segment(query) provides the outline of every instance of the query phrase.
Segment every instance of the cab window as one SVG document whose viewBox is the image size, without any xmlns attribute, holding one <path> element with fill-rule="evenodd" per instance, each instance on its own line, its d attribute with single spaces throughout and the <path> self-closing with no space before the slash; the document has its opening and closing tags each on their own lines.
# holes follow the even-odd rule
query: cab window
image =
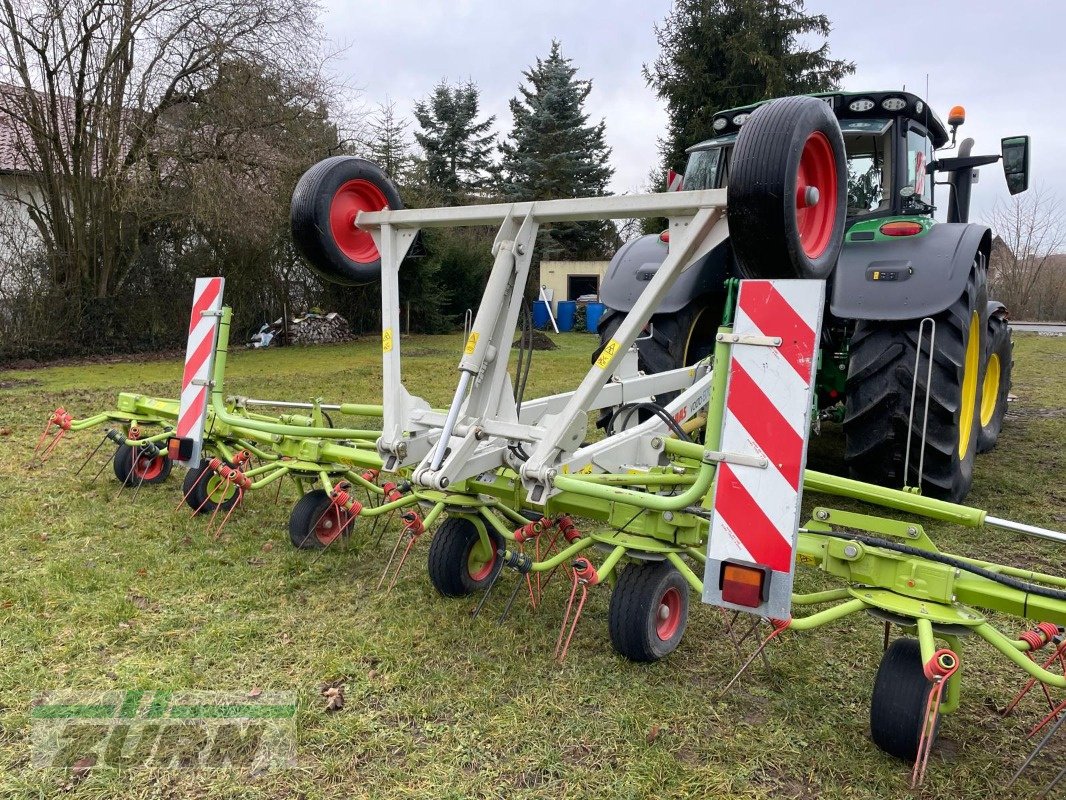
<svg viewBox="0 0 1066 800">
<path fill-rule="evenodd" d="M 722 151 L 721 147 L 713 147 L 708 149 L 692 152 L 689 157 L 683 180 L 683 190 L 698 190 L 714 188 L 719 188 L 718 181 Z"/>
<path fill-rule="evenodd" d="M 907 140 L 906 181 L 903 186 L 913 188 L 915 197 L 920 197 L 922 201 L 928 204 L 932 204 L 933 196 L 933 178 L 926 173 L 926 169 L 932 158 L 932 145 L 926 133 L 919 128 L 913 126 L 908 129 Z"/>
</svg>

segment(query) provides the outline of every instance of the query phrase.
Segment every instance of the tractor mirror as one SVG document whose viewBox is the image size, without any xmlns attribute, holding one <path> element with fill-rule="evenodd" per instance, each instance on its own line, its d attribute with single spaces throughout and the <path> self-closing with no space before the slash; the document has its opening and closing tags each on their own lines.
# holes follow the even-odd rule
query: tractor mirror
<svg viewBox="0 0 1066 800">
<path fill-rule="evenodd" d="M 1029 136 L 1004 137 L 1001 141 L 1001 148 L 1004 172 L 1009 192 L 1014 195 L 1027 190 L 1029 183 L 1029 160 L 1030 140 Z"/>
</svg>

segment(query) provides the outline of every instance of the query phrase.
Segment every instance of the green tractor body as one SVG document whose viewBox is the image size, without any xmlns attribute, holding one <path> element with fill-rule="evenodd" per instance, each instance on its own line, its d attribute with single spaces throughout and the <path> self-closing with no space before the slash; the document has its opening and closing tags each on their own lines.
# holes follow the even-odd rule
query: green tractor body
<svg viewBox="0 0 1066 800">
<path fill-rule="evenodd" d="M 843 135 L 846 163 L 846 234 L 835 261 L 798 269 L 771 255 L 758 258 L 758 231 L 718 247 L 686 271 L 659 308 L 646 337 L 638 343 L 642 370 L 656 372 L 691 364 L 710 354 L 726 301 L 725 281 L 730 278 L 825 278 L 829 283 L 818 380 L 819 416 L 844 423 L 846 466 L 853 477 L 894 487 L 909 486 L 939 498 L 960 501 L 971 487 L 974 453 L 994 447 L 1005 411 L 1012 359 L 1006 308 L 987 297 L 986 277 L 993 239 L 989 227 L 969 222 L 970 191 L 978 167 L 999 161 L 1001 155 L 973 156 L 969 138 L 955 147 L 955 131 L 963 121 L 962 108 L 953 109 L 946 127 L 922 99 L 903 91 L 837 92 L 815 95 L 831 107 Z M 614 257 L 601 284 L 601 299 L 608 307 L 599 328 L 605 342 L 666 257 L 669 245 L 666 233 L 628 241 Z M 681 190 L 728 188 L 740 128 L 763 103 L 718 113 L 714 118 L 715 137 L 690 148 Z M 1002 157 L 1010 193 L 1028 188 L 1029 137 L 1012 137 L 1002 141 Z M 807 189 L 796 205 L 817 210 L 819 195 Z M 933 218 L 937 204 L 946 209 L 944 223 Z M 742 245 L 749 258 L 737 258 Z"/>
</svg>

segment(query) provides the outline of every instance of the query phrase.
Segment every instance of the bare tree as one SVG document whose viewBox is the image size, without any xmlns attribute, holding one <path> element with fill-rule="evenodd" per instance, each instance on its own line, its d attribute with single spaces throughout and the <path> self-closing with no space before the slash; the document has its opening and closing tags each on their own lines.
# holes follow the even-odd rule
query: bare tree
<svg viewBox="0 0 1066 800">
<path fill-rule="evenodd" d="M 45 282 L 55 290 L 85 299 L 109 297 L 136 266 L 139 250 L 152 235 L 154 226 L 183 212 L 162 190 L 189 177 L 191 169 L 207 170 L 225 162 L 231 171 L 252 171 L 250 160 L 264 162 L 268 149 L 261 144 L 264 132 L 308 115 L 325 116 L 313 99 L 321 98 L 320 55 L 317 46 L 316 5 L 299 0 L 0 0 L 0 112 L 16 130 L 19 155 L 35 186 L 17 197 L 39 232 L 48 255 Z M 248 76 L 287 76 L 273 85 L 289 91 L 267 113 L 243 113 L 232 92 Z M 193 204 L 209 193 L 188 191 L 186 197 Z M 212 112 L 227 104 L 232 113 L 224 117 Z M 224 201 L 214 192 L 215 206 Z"/>
<path fill-rule="evenodd" d="M 989 271 L 992 292 L 1016 317 L 1034 314 L 1042 303 L 1039 295 L 1048 291 L 1057 291 L 1056 282 L 1046 280 L 1054 257 L 1066 244 L 1066 225 L 1063 220 L 1063 206 L 1057 197 L 1043 189 L 1035 189 L 1026 193 L 1013 196 L 1010 201 L 997 203 L 989 215 L 989 222 L 994 234 L 1003 243 L 994 245 Z"/>
</svg>

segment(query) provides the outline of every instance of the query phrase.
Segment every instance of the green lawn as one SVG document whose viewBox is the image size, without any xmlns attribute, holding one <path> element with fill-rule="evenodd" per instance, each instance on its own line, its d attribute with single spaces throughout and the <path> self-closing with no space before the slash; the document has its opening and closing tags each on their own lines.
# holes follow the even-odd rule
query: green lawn
<svg viewBox="0 0 1066 800">
<path fill-rule="evenodd" d="M 320 558 L 289 548 L 284 532 L 296 487 L 287 484 L 276 507 L 271 491 L 252 497 L 217 541 L 206 536 L 203 521 L 173 511 L 180 497 L 177 471 L 167 486 L 142 488 L 134 506 L 109 474 L 94 484 L 72 473 L 99 440 L 89 432 L 64 442 L 45 467 L 26 467 L 46 414 L 59 404 L 81 417 L 108 406 L 120 389 L 173 396 L 181 364 L 171 361 L 0 373 L 0 445 L 0 796 L 101 798 L 606 797 L 884 798 L 908 796 L 909 766 L 881 754 L 869 740 L 867 704 L 881 648 L 881 627 L 857 616 L 810 634 L 788 635 L 771 649 L 772 675 L 756 667 L 724 698 L 719 691 L 740 665 L 716 611 L 695 602 L 687 634 L 676 654 L 650 667 L 625 662 L 610 648 L 606 628 L 608 590 L 595 587 L 567 662 L 559 666 L 551 658 L 568 590 L 558 579 L 538 612 L 520 604 L 502 628 L 492 612 L 470 621 L 474 600 L 450 601 L 437 596 L 425 576 L 425 536 L 391 594 L 374 590 L 394 535 L 376 543 L 360 537 Z M 194 688 L 250 691 L 255 687 L 298 693 L 298 767 L 253 776 L 224 771 L 94 769 L 83 779 L 30 767 L 29 707 L 35 691 L 52 688 L 161 690 Z M 971 501 L 1000 516 L 1066 529 L 1066 338 L 1017 337 L 1014 403 L 997 449 L 980 459 Z M 1033 695 L 1011 719 L 997 716 L 1021 678 L 981 643 L 963 652 L 967 683 L 962 710 L 945 721 L 921 797 L 988 798 L 1001 787 L 1030 746 L 1024 735 L 1042 708 Z M 377 400 L 381 374 L 378 343 L 368 340 L 348 345 L 234 354 L 226 391 L 280 399 Z M 1062 548 L 1004 534 L 930 525 L 929 530 L 944 549 L 1062 572 Z M 404 339 L 409 388 L 438 405 L 450 400 L 461 341 L 454 335 Z M 536 354 L 528 396 L 571 388 L 588 363 L 593 337 L 564 334 L 558 351 Z M 823 466 L 839 457 L 840 433 L 829 426 L 812 448 L 812 465 Z M 329 714 L 318 689 L 330 681 L 344 682 L 346 706 Z M 1046 769 L 1023 782 L 1017 796 L 1029 796 L 1049 778 Z M 1066 734 L 1044 758 L 1044 765 L 1066 762 Z M 821 576 L 801 574 L 800 587 L 820 585 Z M 498 612 L 508 592 L 498 591 L 490 605 Z"/>
</svg>

